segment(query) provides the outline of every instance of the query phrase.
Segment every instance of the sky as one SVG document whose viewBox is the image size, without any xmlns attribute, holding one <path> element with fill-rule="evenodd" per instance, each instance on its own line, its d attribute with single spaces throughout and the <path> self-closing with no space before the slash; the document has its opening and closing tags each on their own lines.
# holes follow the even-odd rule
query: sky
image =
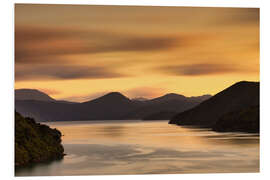
<svg viewBox="0 0 270 180">
<path fill-rule="evenodd" d="M 169 93 L 176 93 L 188 96 L 199 96 L 205 94 L 215 94 L 235 83 L 242 80 L 253 81 L 259 81 L 259 8 L 216 8 L 194 7 L 164 7 L 130 6 L 104 6 L 82 5 L 51 5 L 15 4 L 15 89 L 23 88 L 38 89 L 57 99 L 81 102 L 95 98 L 114 91 L 120 92 L 130 98 L 142 97 L 153 98 Z"/>
</svg>

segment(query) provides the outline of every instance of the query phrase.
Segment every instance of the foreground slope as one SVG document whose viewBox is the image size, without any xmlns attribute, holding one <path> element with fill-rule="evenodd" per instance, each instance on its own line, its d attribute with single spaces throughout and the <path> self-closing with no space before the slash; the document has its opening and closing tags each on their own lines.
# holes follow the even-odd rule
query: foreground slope
<svg viewBox="0 0 270 180">
<path fill-rule="evenodd" d="M 240 111 L 240 110 L 254 106 L 259 106 L 259 82 L 253 82 L 241 81 L 224 90 L 193 108 L 184 112 L 178 114 L 171 119 L 169 123 L 173 124 L 184 125 L 192 125 L 209 127 L 213 127 L 218 120 L 224 115 L 231 112 L 236 111 Z"/>
<path fill-rule="evenodd" d="M 21 166 L 26 165 L 31 163 L 35 163 L 47 161 L 57 159 L 62 159 L 64 150 L 61 144 L 61 132 L 55 129 L 52 129 L 46 125 L 43 125 L 35 122 L 34 119 L 22 117 L 19 113 L 15 112 L 15 166 Z"/>
<path fill-rule="evenodd" d="M 254 106 L 252 107 L 247 108 L 240 110 L 231 112 L 224 115 L 217 121 L 213 127 L 213 130 L 223 132 L 235 131 L 242 132 L 259 133 L 259 106 Z"/>
</svg>

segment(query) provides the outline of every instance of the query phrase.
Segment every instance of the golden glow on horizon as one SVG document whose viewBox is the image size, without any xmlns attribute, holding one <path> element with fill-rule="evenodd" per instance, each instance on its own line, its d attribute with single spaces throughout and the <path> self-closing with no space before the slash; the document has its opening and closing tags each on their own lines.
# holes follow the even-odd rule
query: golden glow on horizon
<svg viewBox="0 0 270 180">
<path fill-rule="evenodd" d="M 152 98 L 168 93 L 178 93 L 187 96 L 194 96 L 206 94 L 214 94 L 235 83 L 242 80 L 259 81 L 259 9 L 235 8 L 199 8 L 177 7 L 141 7 L 107 6 L 37 5 L 30 5 L 16 4 L 15 9 L 15 88 L 27 88 L 40 89 L 57 99 L 62 99 L 78 101 L 84 101 L 104 94 L 111 91 L 118 91 L 131 98 L 140 97 Z"/>
</svg>

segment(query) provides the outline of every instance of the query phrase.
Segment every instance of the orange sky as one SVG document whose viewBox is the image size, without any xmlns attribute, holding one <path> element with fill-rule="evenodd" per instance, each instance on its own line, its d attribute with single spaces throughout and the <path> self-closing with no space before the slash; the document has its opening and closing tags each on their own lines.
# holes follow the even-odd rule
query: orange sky
<svg viewBox="0 0 270 180">
<path fill-rule="evenodd" d="M 131 98 L 138 97 L 152 98 L 168 93 L 176 93 L 188 96 L 195 96 L 205 94 L 214 94 L 238 81 L 244 80 L 259 81 L 259 9 L 253 8 L 209 8 L 167 7 L 96 6 L 74 5 L 32 5 L 16 4 L 15 9 L 15 88 L 30 88 L 42 90 L 55 98 L 76 101 L 85 101 L 112 91 L 118 91 Z"/>
</svg>

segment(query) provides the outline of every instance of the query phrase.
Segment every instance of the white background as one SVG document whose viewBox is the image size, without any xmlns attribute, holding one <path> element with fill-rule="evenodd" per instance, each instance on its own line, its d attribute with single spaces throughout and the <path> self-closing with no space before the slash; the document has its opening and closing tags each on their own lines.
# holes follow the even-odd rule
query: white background
<svg viewBox="0 0 270 180">
<path fill-rule="evenodd" d="M 13 147 L 14 143 L 14 124 L 13 120 L 14 112 L 14 34 L 14 3 L 21 3 L 74 4 L 92 4 L 115 5 L 143 5 L 176 6 L 193 6 L 216 7 L 259 7 L 261 12 L 260 19 L 261 26 L 260 27 L 260 55 L 261 73 L 260 75 L 261 89 L 260 95 L 261 99 L 261 116 L 260 120 L 261 126 L 261 149 L 260 163 L 261 171 L 260 173 L 216 174 L 191 174 L 169 175 L 148 175 L 94 176 L 73 176 L 43 177 L 21 177 L 18 179 L 51 179 L 49 180 L 62 179 L 68 180 L 75 179 L 88 179 L 101 180 L 108 179 L 112 180 L 141 179 L 146 179 L 153 178 L 159 180 L 166 178 L 175 179 L 205 179 L 209 180 L 214 179 L 224 180 L 243 179 L 247 180 L 252 179 L 270 179 L 270 132 L 270 121 L 269 117 L 270 109 L 269 101 L 270 93 L 270 65 L 269 61 L 270 43 L 270 4 L 269 0 L 6 0 L 2 0 L 2 4 L 0 6 L 0 25 L 1 23 L 0 55 L 0 113 L 0 179 L 15 179 L 14 174 L 14 151 Z"/>
</svg>

